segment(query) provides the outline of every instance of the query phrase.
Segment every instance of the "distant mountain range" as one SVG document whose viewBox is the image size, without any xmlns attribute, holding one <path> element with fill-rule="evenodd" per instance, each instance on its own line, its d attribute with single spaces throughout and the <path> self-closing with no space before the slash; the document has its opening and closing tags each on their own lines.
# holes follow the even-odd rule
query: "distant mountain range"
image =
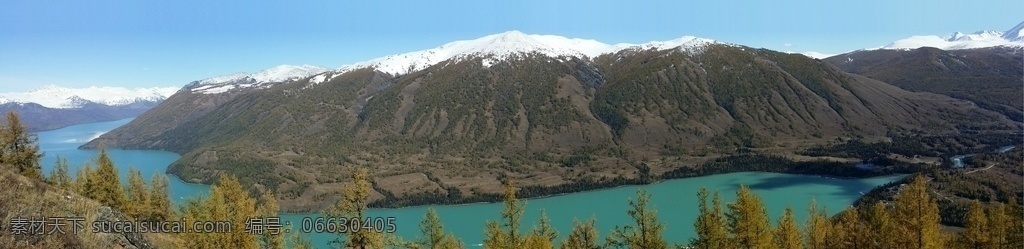
<svg viewBox="0 0 1024 249">
<path fill-rule="evenodd" d="M 332 200 L 324 200 L 349 173 L 348 166 L 371 167 L 375 177 L 373 199 L 469 199 L 500 192 L 500 179 L 513 178 L 523 186 L 561 186 L 586 182 L 603 184 L 665 173 L 739 151 L 762 150 L 784 153 L 845 138 L 885 139 L 896 134 L 952 134 L 985 131 L 1018 131 L 1022 124 L 970 102 L 938 94 L 909 92 L 873 78 L 845 72 L 831 64 L 803 56 L 692 37 L 640 44 L 607 44 L 591 40 L 508 32 L 448 43 L 436 48 L 378 58 L 330 70 L 309 66 L 280 66 L 261 74 L 239 74 L 192 82 L 150 111 L 85 145 L 170 150 L 183 155 L 168 170 L 189 182 L 210 182 L 217 172 L 228 171 L 246 182 L 275 189 L 286 210 L 316 210 Z"/>
<path fill-rule="evenodd" d="M 186 90 L 197 93 L 210 94 L 215 94 L 244 89 L 255 88 L 265 88 L 277 83 L 286 82 L 303 78 L 329 70 L 322 67 L 307 65 L 298 66 L 288 65 L 281 65 L 275 67 L 251 74 L 242 72 L 233 74 L 205 79 L 191 82 L 184 87 Z"/>
<path fill-rule="evenodd" d="M 932 35 L 924 36 L 914 36 L 896 41 L 880 48 L 883 49 L 915 49 L 925 47 L 932 47 L 947 50 L 982 48 L 1004 46 L 1024 47 L 1024 22 L 1023 22 L 1004 32 L 996 31 L 979 31 L 968 34 L 958 32 L 942 37 Z"/>
<path fill-rule="evenodd" d="M 20 114 L 23 121 L 30 130 L 37 131 L 56 129 L 72 125 L 93 122 L 117 120 L 136 116 L 155 106 L 179 89 L 174 87 L 164 88 L 141 88 L 131 89 L 116 87 L 65 88 L 54 85 L 48 85 L 31 91 L 22 93 L 0 93 L 0 112 L 14 111 Z"/>
<path fill-rule="evenodd" d="M 1004 32 L 983 30 L 968 34 L 957 32 L 944 36 L 931 35 L 913 36 L 895 41 L 889 44 L 877 47 L 856 50 L 846 53 L 852 53 L 860 51 L 887 50 L 909 50 L 927 47 L 931 47 L 946 50 L 954 50 L 984 48 L 997 47 L 1009 47 L 1024 48 L 1024 22 L 1023 22 Z M 800 53 L 812 58 L 823 59 L 837 55 L 815 52 L 800 52 Z"/>
</svg>

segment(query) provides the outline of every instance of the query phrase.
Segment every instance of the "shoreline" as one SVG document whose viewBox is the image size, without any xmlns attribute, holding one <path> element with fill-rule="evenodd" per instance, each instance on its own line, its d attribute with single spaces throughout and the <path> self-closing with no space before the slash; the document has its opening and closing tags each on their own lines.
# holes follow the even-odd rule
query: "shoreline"
<svg viewBox="0 0 1024 249">
<path fill-rule="evenodd" d="M 669 181 L 700 177 L 740 173 L 766 173 L 796 175 L 802 176 L 817 177 L 829 180 L 843 180 L 868 179 L 910 174 L 914 172 L 892 172 L 859 176 L 844 176 L 828 174 L 813 174 L 778 171 L 737 170 L 722 172 L 716 172 L 708 174 L 677 177 L 659 177 L 655 179 L 633 179 L 619 178 L 599 183 L 580 181 L 546 187 L 534 186 L 520 186 L 516 196 L 523 200 L 532 200 L 559 197 L 567 195 L 607 190 L 637 186 L 644 186 L 662 183 Z M 397 209 L 430 206 L 456 206 L 501 203 L 501 195 L 480 195 L 460 199 L 469 201 L 463 202 L 459 199 L 445 199 L 451 203 L 438 202 L 418 203 L 407 205 L 380 205 L 378 201 L 370 203 L 367 208 L 392 210 Z M 590 188 L 585 188 L 575 191 L 557 191 L 560 187 L 571 186 L 575 184 L 595 184 Z M 523 189 L 544 189 L 550 191 L 543 194 L 533 195 L 524 193 Z M 322 212 L 322 210 L 314 212 L 281 210 L 280 214 L 310 214 Z M 394 201 L 408 200 L 408 198 L 399 198 Z M 493 200 L 479 200 L 479 199 L 495 198 Z"/>
</svg>

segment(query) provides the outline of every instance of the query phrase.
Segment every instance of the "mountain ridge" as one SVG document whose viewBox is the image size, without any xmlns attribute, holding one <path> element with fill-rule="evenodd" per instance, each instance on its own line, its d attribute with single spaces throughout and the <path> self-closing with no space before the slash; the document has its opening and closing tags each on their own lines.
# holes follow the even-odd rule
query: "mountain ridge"
<svg viewBox="0 0 1024 249">
<path fill-rule="evenodd" d="M 316 196 L 329 196 L 335 184 L 348 178 L 349 167 L 373 167 L 376 196 L 385 200 L 450 198 L 467 200 L 499 192 L 501 179 L 511 178 L 528 186 L 563 186 L 585 182 L 607 184 L 660 175 L 743 150 L 789 151 L 846 138 L 883 139 L 892 134 L 913 133 L 943 134 L 992 129 L 1014 129 L 1020 125 L 966 102 L 935 94 L 912 93 L 863 76 L 845 73 L 830 64 L 798 55 L 726 44 L 706 44 L 697 49 L 626 49 L 592 58 L 572 56 L 555 58 L 541 53 L 517 54 L 491 64 L 485 63 L 492 56 L 476 55 L 442 61 L 417 71 L 396 75 L 366 67 L 343 72 L 334 71 L 263 88 L 212 95 L 181 90 L 158 107 L 83 146 L 90 147 L 161 149 L 183 154 L 168 170 L 189 182 L 207 182 L 218 172 L 230 172 L 249 184 L 257 184 L 277 190 L 289 210 L 315 210 L 328 201 Z"/>
<path fill-rule="evenodd" d="M 78 124 L 116 120 L 134 117 L 143 113 L 149 109 L 156 106 L 179 88 L 167 87 L 137 88 L 131 89 L 119 87 L 101 87 L 73 88 L 62 87 L 55 85 L 47 85 L 27 92 L 19 93 L 0 93 L 0 111 L 6 112 L 11 111 L 19 113 L 28 129 L 32 131 L 40 131 L 56 129 Z"/>
<path fill-rule="evenodd" d="M 1024 47 L 1024 22 L 1023 22 L 1004 32 L 997 31 L 983 30 L 968 34 L 957 32 L 951 34 L 943 37 L 933 35 L 913 36 L 895 41 L 887 45 L 877 48 L 878 49 L 906 50 L 924 47 L 933 47 L 945 50 L 972 49 L 1003 46 L 1016 47 Z"/>
<path fill-rule="evenodd" d="M 558 58 L 564 56 L 579 56 L 594 57 L 627 49 L 654 49 L 661 50 L 682 47 L 686 49 L 717 42 L 710 39 L 687 36 L 665 41 L 655 41 L 639 44 L 621 43 L 612 45 L 589 39 L 571 38 L 554 35 L 548 35 L 526 34 L 517 30 L 513 30 L 469 40 L 461 40 L 447 43 L 435 48 L 385 56 L 365 61 L 343 66 L 336 71 L 340 73 L 361 68 L 373 68 L 379 71 L 395 75 L 406 74 L 413 71 L 421 70 L 447 60 L 474 55 L 479 56 L 488 55 L 493 56 L 497 60 L 503 60 L 510 55 L 528 53 L 540 53 L 553 58 Z M 484 61 L 485 66 L 493 62 Z"/>
<path fill-rule="evenodd" d="M 179 89 L 175 87 L 130 88 L 116 87 L 100 87 L 94 86 L 83 88 L 71 88 L 50 84 L 26 92 L 14 93 L 0 93 L 0 104 L 15 103 L 35 103 L 45 107 L 59 109 L 70 109 L 79 108 L 88 102 L 112 106 L 120 106 L 129 105 L 137 102 L 158 101 L 164 100 Z"/>
</svg>

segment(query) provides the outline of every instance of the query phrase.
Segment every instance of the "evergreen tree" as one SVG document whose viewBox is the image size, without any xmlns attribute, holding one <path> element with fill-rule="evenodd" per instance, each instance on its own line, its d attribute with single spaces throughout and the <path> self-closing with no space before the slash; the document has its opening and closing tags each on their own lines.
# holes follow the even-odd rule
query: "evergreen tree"
<svg viewBox="0 0 1024 249">
<path fill-rule="evenodd" d="M 257 217 L 257 211 L 255 205 L 255 200 L 249 196 L 248 192 L 243 189 L 241 185 L 235 178 L 223 173 L 219 176 L 217 184 L 220 194 L 223 198 L 223 203 L 210 203 L 219 207 L 224 207 L 226 212 L 226 219 L 220 219 L 231 221 L 233 227 L 240 228 L 244 228 L 249 218 Z M 254 234 L 250 234 L 244 229 L 231 229 L 230 233 L 224 234 L 229 236 L 228 245 L 232 248 L 242 249 L 257 248 L 257 239 Z"/>
<path fill-rule="evenodd" d="M 590 219 L 584 222 L 580 222 L 574 218 L 572 231 L 568 235 L 566 239 L 562 242 L 561 247 L 563 249 L 600 249 L 601 247 L 598 240 L 599 236 L 594 219 Z"/>
<path fill-rule="evenodd" d="M 554 241 L 558 235 L 554 228 L 551 227 L 545 211 L 541 209 L 541 216 L 538 224 L 526 238 L 526 244 L 525 248 L 542 249 L 549 249 L 554 247 Z"/>
<path fill-rule="evenodd" d="M 73 191 L 75 191 L 72 186 L 72 182 L 69 170 L 69 165 L 66 158 L 58 156 L 55 163 L 54 167 L 49 175 L 48 181 L 55 186 Z"/>
<path fill-rule="evenodd" d="M 911 183 L 905 186 L 894 196 L 894 219 L 899 221 L 896 227 L 896 246 L 903 248 L 939 248 L 943 244 L 939 229 L 939 221 L 938 206 L 936 200 L 929 195 L 928 190 L 927 182 L 922 176 L 918 176 L 913 179 Z"/>
<path fill-rule="evenodd" d="M 781 249 L 803 249 L 801 232 L 796 223 L 794 215 L 791 207 L 787 207 L 782 216 L 778 221 L 778 223 L 774 231 L 774 237 L 777 247 Z"/>
<path fill-rule="evenodd" d="M 72 184 L 72 190 L 80 195 L 88 197 L 92 196 L 90 193 L 91 189 L 90 182 L 92 172 L 91 171 L 91 166 L 87 163 L 76 170 L 75 178 Z"/>
<path fill-rule="evenodd" d="M 182 233 L 180 241 L 184 244 L 179 247 L 192 248 L 220 248 L 253 249 L 258 248 L 258 239 L 255 234 L 251 234 L 246 231 L 246 223 L 248 219 L 256 216 L 255 200 L 249 196 L 247 192 L 243 190 L 240 183 L 234 178 L 222 173 L 215 184 L 211 189 L 209 197 L 192 199 L 182 208 L 182 216 L 188 225 L 198 221 L 227 221 L 231 223 L 231 230 L 225 232 L 217 233 Z"/>
<path fill-rule="evenodd" d="M 871 206 L 866 217 L 866 221 L 869 228 L 867 236 L 870 238 L 868 244 L 865 248 L 876 248 L 880 249 L 889 248 L 894 248 L 895 246 L 892 236 L 894 233 L 895 223 L 885 203 L 881 202 L 877 202 Z"/>
<path fill-rule="evenodd" d="M 277 217 L 279 209 L 276 198 L 270 190 L 263 190 L 257 212 L 260 216 L 265 218 L 270 217 Z M 259 236 L 262 248 L 277 249 L 284 248 L 285 244 L 284 231 L 283 229 L 276 234 L 267 231 Z"/>
<path fill-rule="evenodd" d="M 484 244 L 484 248 L 503 249 L 517 249 L 523 247 L 525 239 L 519 232 L 522 217 L 524 210 L 525 203 L 516 197 L 516 188 L 510 179 L 505 181 L 504 186 L 504 208 L 502 212 L 501 225 L 494 221 L 487 221 L 486 226 Z"/>
<path fill-rule="evenodd" d="M 1007 204 L 1007 217 L 1009 218 L 1007 236 L 1010 248 L 1024 248 L 1024 206 L 1020 205 L 1015 197 L 1011 197 Z"/>
<path fill-rule="evenodd" d="M 163 174 L 159 173 L 155 173 L 151 178 L 151 185 L 149 197 L 149 205 L 148 209 L 151 213 L 148 215 L 150 220 L 165 221 L 173 219 L 174 213 L 168 190 L 169 186 L 168 178 Z"/>
<path fill-rule="evenodd" d="M 609 246 L 645 249 L 663 249 L 668 247 L 662 233 L 665 225 L 658 221 L 656 210 L 652 207 L 648 208 L 650 196 L 644 189 L 638 189 L 637 194 L 637 199 L 629 199 L 630 210 L 626 211 L 635 223 L 633 226 L 628 225 L 624 227 L 617 228 L 606 238 L 606 242 Z"/>
<path fill-rule="evenodd" d="M 1000 203 L 990 204 L 987 214 L 987 232 L 989 235 L 990 246 L 987 248 L 1009 248 L 1009 242 L 1008 235 L 1010 228 L 1010 219 L 1007 215 L 1004 204 Z"/>
<path fill-rule="evenodd" d="M 837 216 L 833 225 L 832 234 L 828 242 L 830 248 L 849 248 L 854 249 L 865 248 L 870 244 L 864 236 L 866 228 L 857 210 L 853 209 L 846 209 Z"/>
<path fill-rule="evenodd" d="M 810 249 L 822 249 L 827 248 L 826 242 L 831 234 L 832 227 L 824 209 L 819 210 L 815 200 L 812 199 L 809 205 L 808 213 L 809 212 L 805 227 L 806 241 L 805 248 Z"/>
<path fill-rule="evenodd" d="M 737 199 L 735 203 L 728 204 L 728 211 L 726 214 L 729 229 L 733 236 L 734 245 L 740 248 L 766 248 L 771 247 L 773 241 L 772 232 L 769 219 L 765 208 L 759 197 L 752 193 L 749 188 L 745 186 L 741 186 L 737 193 Z"/>
<path fill-rule="evenodd" d="M 296 249 L 313 249 L 313 245 L 312 245 L 311 241 L 299 232 L 293 232 L 289 239 L 289 244 L 292 246 L 289 248 Z"/>
<path fill-rule="evenodd" d="M 694 225 L 697 237 L 691 239 L 690 243 L 692 247 L 699 248 L 725 248 L 729 247 L 729 234 L 726 226 L 726 222 L 723 213 L 720 196 L 717 192 L 714 194 L 712 206 L 709 206 L 708 199 L 709 193 L 706 188 L 701 188 L 698 194 L 699 215 Z"/>
<path fill-rule="evenodd" d="M 0 130 L 0 165 L 7 164 L 13 166 L 15 171 L 28 177 L 42 180 L 42 171 L 39 162 L 43 155 L 39 150 L 38 141 L 34 134 L 29 133 L 27 128 L 21 123 L 19 115 L 12 111 L 7 112 L 5 125 Z"/>
<path fill-rule="evenodd" d="M 464 245 L 452 234 L 445 231 L 441 220 L 433 208 L 428 208 L 424 218 L 420 225 L 421 236 L 423 236 L 418 243 L 418 248 L 423 249 L 443 249 L 464 248 Z"/>
<path fill-rule="evenodd" d="M 90 185 L 92 185 L 91 197 L 103 204 L 119 210 L 125 210 L 126 197 L 121 184 L 117 168 L 116 168 L 106 152 L 105 149 L 101 148 L 96 163 L 98 166 L 95 173 L 90 177 Z"/>
<path fill-rule="evenodd" d="M 129 173 L 128 184 L 125 192 L 127 193 L 129 200 L 128 208 L 124 211 L 130 216 L 137 220 L 147 219 L 150 213 L 149 209 L 150 197 L 149 199 L 150 192 L 143 179 L 140 172 L 133 167 L 129 167 Z"/>
<path fill-rule="evenodd" d="M 961 233 L 960 242 L 960 246 L 963 248 L 987 248 L 989 244 L 988 237 L 988 229 L 987 218 L 983 207 L 979 201 L 975 200 L 972 203 L 965 219 L 965 230 Z"/>
<path fill-rule="evenodd" d="M 365 220 L 365 213 L 368 203 L 368 199 L 372 190 L 368 175 L 367 169 L 360 167 L 355 170 L 353 174 L 353 181 L 345 184 L 342 190 L 342 198 L 333 206 L 327 210 L 327 217 L 354 219 L 361 222 Z M 364 229 L 349 229 L 344 233 L 340 233 L 337 242 L 341 247 L 356 248 L 382 248 L 385 242 L 383 235 L 375 232 Z"/>
</svg>

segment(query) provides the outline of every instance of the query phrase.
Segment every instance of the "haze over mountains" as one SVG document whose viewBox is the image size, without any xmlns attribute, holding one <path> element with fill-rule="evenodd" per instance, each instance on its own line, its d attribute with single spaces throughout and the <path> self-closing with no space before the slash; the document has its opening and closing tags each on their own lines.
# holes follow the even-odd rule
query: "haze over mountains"
<svg viewBox="0 0 1024 249">
<path fill-rule="evenodd" d="M 6 112 L 10 110 L 18 112 L 29 129 L 35 131 L 55 129 L 76 124 L 115 120 L 136 116 L 155 106 L 178 90 L 174 87 L 156 88 L 139 88 L 131 89 L 116 87 L 65 88 L 54 85 L 48 85 L 23 93 L 0 93 L 0 111 Z"/>
<path fill-rule="evenodd" d="M 788 152 L 845 138 L 884 139 L 895 134 L 955 134 L 963 131 L 1019 131 L 1021 124 L 970 102 L 938 94 L 910 92 L 868 77 L 844 72 L 829 63 L 801 56 L 690 37 L 661 42 L 609 45 L 595 41 L 512 31 L 471 40 L 452 42 L 433 49 L 383 57 L 330 70 L 307 66 L 281 66 L 271 70 L 276 76 L 233 75 L 193 82 L 147 113 L 85 145 L 170 150 L 184 155 L 168 169 L 187 181 L 210 182 L 218 171 L 229 171 L 246 183 L 277 189 L 285 209 L 314 210 L 331 201 L 323 199 L 351 172 L 344 167 L 372 167 L 375 200 L 426 199 L 466 200 L 500 192 L 500 179 L 513 178 L 523 186 L 556 187 L 584 182 L 601 183 L 654 176 L 743 150 Z"/>
<path fill-rule="evenodd" d="M 932 47 L 945 50 L 954 50 L 997 47 L 1003 46 L 1008 47 L 1024 47 L 1024 22 L 1022 22 L 1004 32 L 986 30 L 978 31 L 968 34 L 957 32 L 944 36 L 932 35 L 925 35 L 913 36 L 895 41 L 886 45 L 877 47 L 854 50 L 846 53 L 870 50 L 907 50 L 925 47 Z M 831 54 L 815 52 L 799 52 L 813 58 L 822 59 L 834 56 L 837 54 Z"/>
</svg>

